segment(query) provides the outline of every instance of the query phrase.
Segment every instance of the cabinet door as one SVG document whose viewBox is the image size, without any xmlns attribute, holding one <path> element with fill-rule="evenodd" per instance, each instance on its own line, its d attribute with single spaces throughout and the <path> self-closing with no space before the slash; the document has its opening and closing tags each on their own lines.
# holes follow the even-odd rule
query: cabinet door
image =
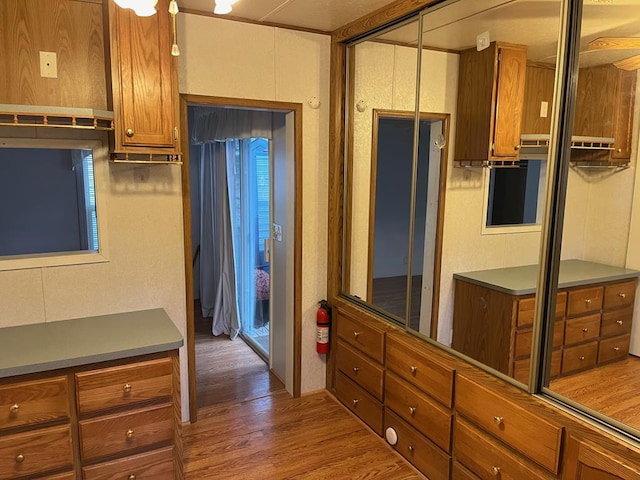
<svg viewBox="0 0 640 480">
<path fill-rule="evenodd" d="M 626 459 L 619 458 L 604 450 L 597 448 L 589 443 L 572 438 L 567 441 L 566 464 L 563 480 L 640 480 L 640 467 L 638 464 Z"/>
<path fill-rule="evenodd" d="M 526 48 L 500 45 L 498 56 L 498 69 L 496 91 L 496 100 L 494 104 L 495 112 L 494 121 L 492 154 L 496 157 L 512 157 L 517 156 L 520 146 L 520 129 L 523 115 L 524 93 L 527 55 Z"/>
<path fill-rule="evenodd" d="M 159 0 L 157 7 L 157 13 L 149 17 L 138 17 L 131 9 L 124 9 L 111 5 L 115 20 L 115 37 L 111 41 L 112 50 L 117 49 L 118 63 L 115 67 L 118 75 L 114 75 L 114 108 L 116 112 L 116 151 L 121 147 L 175 147 L 175 114 L 174 93 L 170 36 L 170 24 L 168 10 L 168 0 Z"/>
<path fill-rule="evenodd" d="M 611 159 L 629 159 L 631 156 L 631 148 L 633 121 L 633 114 L 635 98 L 636 75 L 636 71 L 628 71 L 618 70 L 618 79 L 616 93 L 616 109 L 614 125 L 614 149 L 611 153 Z"/>
</svg>

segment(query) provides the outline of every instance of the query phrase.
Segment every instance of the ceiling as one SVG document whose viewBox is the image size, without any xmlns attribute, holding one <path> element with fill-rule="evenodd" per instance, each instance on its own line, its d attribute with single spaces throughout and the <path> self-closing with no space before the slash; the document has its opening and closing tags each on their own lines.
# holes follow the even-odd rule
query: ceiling
<svg viewBox="0 0 640 480">
<path fill-rule="evenodd" d="M 253 21 L 285 25 L 326 32 L 330 32 L 361 17 L 393 2 L 395 0 L 237 0 L 233 7 L 232 17 L 246 19 Z M 177 0 L 180 9 L 196 10 L 209 14 L 213 12 L 215 0 Z"/>
</svg>

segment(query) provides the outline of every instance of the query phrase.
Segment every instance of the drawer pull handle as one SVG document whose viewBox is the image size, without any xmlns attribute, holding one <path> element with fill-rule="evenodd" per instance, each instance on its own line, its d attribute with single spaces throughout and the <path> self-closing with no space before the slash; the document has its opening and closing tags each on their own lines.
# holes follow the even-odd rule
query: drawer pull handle
<svg viewBox="0 0 640 480">
<path fill-rule="evenodd" d="M 354 331 L 353 334 L 354 338 L 357 339 L 358 339 L 359 335 L 360 337 L 360 332 Z"/>
<path fill-rule="evenodd" d="M 408 447 L 407 447 L 409 452 L 413 453 L 414 451 L 414 447 L 412 445 L 408 445 Z"/>
<path fill-rule="evenodd" d="M 417 372 L 417 367 L 412 365 L 412 366 L 409 367 L 411 373 L 414 374 Z"/>
<path fill-rule="evenodd" d="M 131 474 L 128 476 L 128 480 L 136 480 L 136 476 L 135 474 Z"/>
<path fill-rule="evenodd" d="M 591 303 L 591 299 L 590 298 L 586 298 L 585 301 L 586 305 L 589 305 Z"/>
<path fill-rule="evenodd" d="M 504 421 L 504 418 L 501 416 L 494 416 L 493 418 L 495 423 L 498 425 L 502 425 Z"/>
<path fill-rule="evenodd" d="M 412 416 L 414 415 L 416 411 L 416 407 L 410 406 L 409 409 L 410 415 Z"/>
<path fill-rule="evenodd" d="M 126 136 L 130 138 L 134 136 L 134 130 L 130 128 L 127 128 L 125 132 Z"/>
<path fill-rule="evenodd" d="M 132 385 L 128 383 L 123 386 L 123 391 L 126 393 L 130 393 L 132 389 Z"/>
<path fill-rule="evenodd" d="M 126 435 L 127 439 L 133 439 L 134 437 L 134 431 L 133 429 L 129 429 L 126 431 Z"/>
<path fill-rule="evenodd" d="M 580 357 L 579 355 L 579 360 L 581 361 L 585 360 L 585 356 L 581 355 Z"/>
<path fill-rule="evenodd" d="M 353 369 L 352 369 L 355 374 L 357 374 L 359 372 L 359 368 L 357 367 L 353 367 Z"/>
<path fill-rule="evenodd" d="M 499 476 L 501 472 L 501 468 L 496 466 L 492 466 L 491 470 L 494 476 Z"/>
<path fill-rule="evenodd" d="M 352 403 L 354 407 L 358 407 L 357 406 L 359 402 L 359 399 L 353 399 Z"/>
<path fill-rule="evenodd" d="M 589 332 L 588 331 L 588 328 L 586 327 L 581 330 L 585 333 Z"/>
<path fill-rule="evenodd" d="M 616 346 L 615 347 L 614 345 L 613 350 L 617 352 L 618 351 L 620 350 L 620 347 Z"/>
<path fill-rule="evenodd" d="M 622 292 L 620 294 L 619 292 L 619 296 L 621 299 L 625 299 L 626 297 L 626 293 Z"/>
<path fill-rule="evenodd" d="M 621 326 L 623 325 L 623 321 L 621 320 L 617 320 L 616 323 L 617 325 Z"/>
<path fill-rule="evenodd" d="M 25 459 L 25 456 L 22 454 L 18 454 L 17 456 L 16 454 L 15 461 L 17 463 L 23 463 Z"/>
<path fill-rule="evenodd" d="M 19 404 L 13 404 L 10 408 L 10 413 L 15 414 L 19 411 L 20 407 Z"/>
</svg>

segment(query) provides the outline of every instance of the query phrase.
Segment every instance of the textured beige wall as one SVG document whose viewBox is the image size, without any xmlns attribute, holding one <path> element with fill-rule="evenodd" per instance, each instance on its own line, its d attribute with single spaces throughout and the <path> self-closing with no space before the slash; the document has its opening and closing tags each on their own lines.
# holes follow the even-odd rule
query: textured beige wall
<svg viewBox="0 0 640 480">
<path fill-rule="evenodd" d="M 325 385 L 325 360 L 315 352 L 315 315 L 318 300 L 326 296 L 327 208 L 330 36 L 236 22 L 222 19 L 185 14 L 179 16 L 179 40 L 181 51 L 179 76 L 181 93 L 226 97 L 303 103 L 303 126 L 302 191 L 303 195 L 302 254 L 302 393 L 323 389 Z M 317 97 L 322 105 L 315 111 L 306 103 L 313 97 Z"/>
</svg>

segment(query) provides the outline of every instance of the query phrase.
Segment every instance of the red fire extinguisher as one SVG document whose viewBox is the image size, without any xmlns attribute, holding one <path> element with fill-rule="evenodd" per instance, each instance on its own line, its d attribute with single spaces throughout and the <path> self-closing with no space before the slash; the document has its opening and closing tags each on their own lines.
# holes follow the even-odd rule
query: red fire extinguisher
<svg viewBox="0 0 640 480">
<path fill-rule="evenodd" d="M 319 302 L 320 306 L 317 311 L 316 320 L 316 341 L 317 353 L 322 354 L 327 354 L 329 350 L 329 340 L 330 318 L 330 311 L 326 300 L 322 300 Z"/>
</svg>

